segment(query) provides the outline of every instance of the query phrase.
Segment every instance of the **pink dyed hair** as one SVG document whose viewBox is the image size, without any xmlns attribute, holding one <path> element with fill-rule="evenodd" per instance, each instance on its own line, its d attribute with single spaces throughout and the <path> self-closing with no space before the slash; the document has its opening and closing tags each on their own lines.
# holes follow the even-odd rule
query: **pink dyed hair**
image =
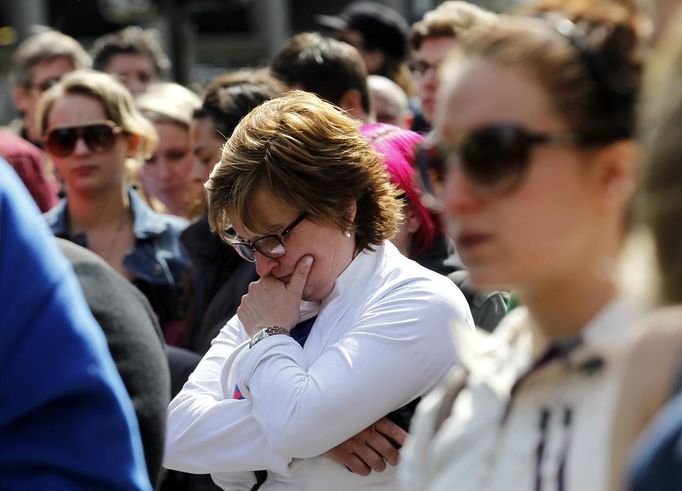
<svg viewBox="0 0 682 491">
<path fill-rule="evenodd" d="M 420 222 L 420 227 L 413 235 L 410 246 L 410 257 L 414 258 L 429 250 L 436 238 L 442 234 L 439 224 L 439 219 L 430 212 L 421 202 L 419 188 L 416 181 L 415 171 L 413 166 L 415 145 L 421 142 L 425 138 L 417 133 L 384 123 L 372 123 L 363 125 L 360 129 L 360 133 L 369 141 L 374 150 L 383 156 L 384 163 L 390 175 L 391 181 L 406 196 L 410 209 Z"/>
</svg>

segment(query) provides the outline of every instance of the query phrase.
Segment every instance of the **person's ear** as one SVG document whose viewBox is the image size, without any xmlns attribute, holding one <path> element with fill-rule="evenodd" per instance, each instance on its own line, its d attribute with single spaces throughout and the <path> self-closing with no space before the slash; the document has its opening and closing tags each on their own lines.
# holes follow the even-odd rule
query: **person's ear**
<svg viewBox="0 0 682 491">
<path fill-rule="evenodd" d="M 411 235 L 417 232 L 421 226 L 421 222 L 413 211 L 410 205 L 409 206 L 404 207 L 405 222 L 407 227 L 407 232 Z"/>
<path fill-rule="evenodd" d="M 362 97 L 359 90 L 349 89 L 343 93 L 338 102 L 338 106 L 347 111 L 352 118 L 364 121 L 368 118 L 368 116 L 362 106 Z"/>
<path fill-rule="evenodd" d="M 403 128 L 408 130 L 412 128 L 414 121 L 414 115 L 412 111 L 409 110 L 404 113 L 402 120 L 403 118 Z"/>
<path fill-rule="evenodd" d="M 142 142 L 142 138 L 136 134 L 128 134 L 127 137 L 128 146 L 127 147 L 126 157 L 131 158 L 135 157 L 138 153 Z"/>
<path fill-rule="evenodd" d="M 600 200 L 605 209 L 613 209 L 620 210 L 628 203 L 639 184 L 640 176 L 641 146 L 633 139 L 628 139 L 615 142 L 602 149 L 598 152 L 595 164 L 597 185 Z"/>
<path fill-rule="evenodd" d="M 13 86 L 12 92 L 12 96 L 14 105 L 19 112 L 23 115 L 25 115 L 27 109 L 28 103 L 30 96 L 29 92 L 26 88 L 18 84 Z"/>
<path fill-rule="evenodd" d="M 349 207 L 348 212 L 348 218 L 350 223 L 353 223 L 357 214 L 357 201 L 352 201 Z"/>
</svg>

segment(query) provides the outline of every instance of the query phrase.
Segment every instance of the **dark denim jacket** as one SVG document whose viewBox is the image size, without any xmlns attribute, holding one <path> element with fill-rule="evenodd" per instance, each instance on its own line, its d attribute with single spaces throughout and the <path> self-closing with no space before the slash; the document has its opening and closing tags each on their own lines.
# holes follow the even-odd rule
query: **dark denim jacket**
<svg viewBox="0 0 682 491">
<path fill-rule="evenodd" d="M 133 219 L 134 246 L 128 251 L 123 260 L 123 266 L 135 277 L 132 281 L 148 298 L 160 321 L 169 342 L 176 345 L 175 334 L 168 333 L 169 325 L 183 320 L 182 304 L 181 300 L 185 273 L 188 262 L 179 240 L 180 233 L 188 223 L 184 218 L 156 213 L 142 200 L 134 189 L 130 188 L 128 192 Z M 64 198 L 57 206 L 43 215 L 55 235 L 87 248 L 87 238 L 84 233 L 71 235 L 68 213 L 68 201 Z M 173 328 L 176 332 L 178 327 Z"/>
</svg>

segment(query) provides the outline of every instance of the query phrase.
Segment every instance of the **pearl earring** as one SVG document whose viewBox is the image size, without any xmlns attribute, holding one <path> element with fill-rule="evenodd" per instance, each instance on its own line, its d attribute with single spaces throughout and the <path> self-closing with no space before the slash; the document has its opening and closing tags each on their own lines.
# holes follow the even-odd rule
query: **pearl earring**
<svg viewBox="0 0 682 491">
<path fill-rule="evenodd" d="M 352 235 L 351 231 L 352 230 L 348 229 L 344 232 L 344 234 L 346 238 L 350 238 Z"/>
</svg>

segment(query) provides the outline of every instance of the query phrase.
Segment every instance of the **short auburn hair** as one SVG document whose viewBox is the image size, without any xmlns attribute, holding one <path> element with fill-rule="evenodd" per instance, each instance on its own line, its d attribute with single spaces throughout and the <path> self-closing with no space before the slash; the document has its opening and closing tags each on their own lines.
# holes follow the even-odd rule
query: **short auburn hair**
<svg viewBox="0 0 682 491">
<path fill-rule="evenodd" d="M 369 249 L 394 235 L 402 218 L 399 192 L 391 183 L 380 156 L 359 133 L 359 123 L 344 114 L 341 110 L 313 94 L 301 91 L 292 91 L 283 96 L 264 103 L 243 118 L 224 147 L 221 159 L 212 172 L 207 185 L 209 222 L 214 230 L 222 231 L 230 227 L 228 212 L 236 213 L 247 228 L 254 232 L 265 232 L 265 225 L 251 214 L 250 201 L 256 191 L 264 189 L 276 199 L 291 207 L 306 213 L 310 219 L 333 224 L 343 230 L 352 229 L 355 233 L 358 250 Z M 348 214 L 353 203 L 358 204 L 354 220 Z"/>
</svg>

